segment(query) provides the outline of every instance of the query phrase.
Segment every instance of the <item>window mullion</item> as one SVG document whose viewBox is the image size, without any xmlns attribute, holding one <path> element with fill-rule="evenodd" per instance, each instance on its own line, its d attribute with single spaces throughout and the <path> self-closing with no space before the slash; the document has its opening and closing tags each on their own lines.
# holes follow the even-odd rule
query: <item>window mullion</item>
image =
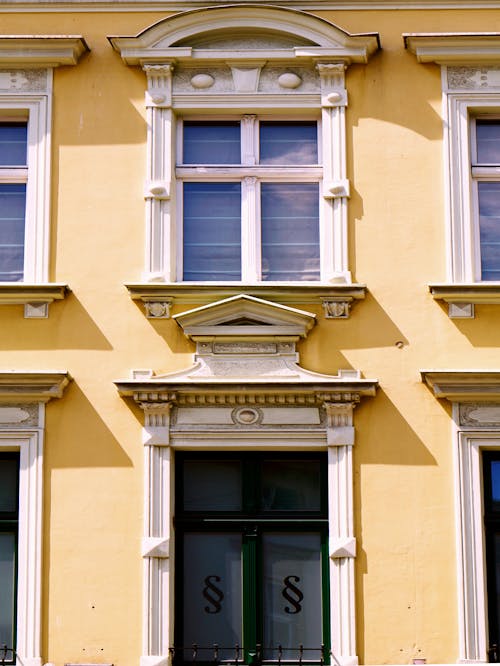
<svg viewBox="0 0 500 666">
<path fill-rule="evenodd" d="M 246 532 L 243 537 L 242 568 L 243 566 L 243 635 L 244 659 L 246 664 L 251 664 L 257 662 L 258 622 L 259 595 L 258 590 L 258 539 L 257 528 Z"/>
<path fill-rule="evenodd" d="M 260 245 L 259 198 L 260 185 L 258 179 L 253 176 L 248 176 L 242 179 L 242 196 L 241 229 L 242 246 L 241 250 L 242 264 L 241 273 L 243 282 L 256 282 L 260 276 L 260 268 L 261 258 L 259 249 Z"/>
</svg>

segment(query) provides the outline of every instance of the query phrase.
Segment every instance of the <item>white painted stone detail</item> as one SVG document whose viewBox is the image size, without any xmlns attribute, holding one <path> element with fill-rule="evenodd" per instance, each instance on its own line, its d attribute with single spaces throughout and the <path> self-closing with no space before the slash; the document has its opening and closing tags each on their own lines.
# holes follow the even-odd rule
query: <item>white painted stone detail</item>
<svg viewBox="0 0 500 666">
<path fill-rule="evenodd" d="M 9 94 L 18 92 L 22 93 L 31 92 L 39 93 L 48 91 L 48 78 L 46 69 L 17 69 L 13 70 L 0 70 L 0 92 L 9 92 Z"/>
<path fill-rule="evenodd" d="M 256 92 L 258 88 L 259 79 L 261 68 L 260 66 L 251 68 L 242 66 L 238 67 L 230 64 L 235 90 L 238 92 Z"/>
<path fill-rule="evenodd" d="M 356 539 L 353 537 L 344 537 L 342 538 L 331 539 L 329 545 L 329 554 L 330 558 L 335 559 L 348 557 L 349 558 L 356 558 Z"/>
<path fill-rule="evenodd" d="M 142 557 L 148 557 L 169 558 L 169 544 L 170 542 L 168 538 L 156 537 L 144 537 L 142 540 Z"/>
<path fill-rule="evenodd" d="M 473 303 L 449 303 L 448 308 L 448 313 L 450 318 L 459 319 L 470 318 L 474 318 L 475 314 L 475 308 Z"/>
<path fill-rule="evenodd" d="M 500 426 L 500 404 L 495 404 L 465 403 L 459 405 L 459 423 L 464 426 L 481 427 Z"/>
<path fill-rule="evenodd" d="M 281 87 L 287 89 L 295 89 L 299 87 L 302 83 L 302 79 L 296 74 L 292 72 L 287 72 L 282 74 L 278 78 L 278 82 Z"/>
<path fill-rule="evenodd" d="M 197 74 L 192 77 L 190 81 L 192 86 L 197 89 L 207 89 L 213 86 L 215 80 L 214 77 L 209 74 Z"/>
<path fill-rule="evenodd" d="M 449 89 L 466 90 L 500 89 L 500 67 L 486 66 L 488 67 L 457 67 L 451 66 L 447 68 L 447 81 Z"/>
<path fill-rule="evenodd" d="M 0 425 L 12 424 L 14 425 L 32 421 L 33 415 L 31 411 L 25 407 L 4 406 L 0 406 Z"/>
<path fill-rule="evenodd" d="M 24 318 L 48 318 L 49 310 L 49 305 L 48 301 L 43 303 L 26 303 L 24 306 Z"/>
</svg>

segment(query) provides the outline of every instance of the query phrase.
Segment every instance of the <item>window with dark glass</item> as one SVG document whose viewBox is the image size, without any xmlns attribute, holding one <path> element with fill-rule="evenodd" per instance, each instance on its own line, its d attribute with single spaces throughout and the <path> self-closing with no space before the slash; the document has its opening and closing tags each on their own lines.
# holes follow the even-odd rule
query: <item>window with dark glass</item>
<svg viewBox="0 0 500 666">
<path fill-rule="evenodd" d="M 0 282 L 11 282 L 22 281 L 24 276 L 25 219 L 26 213 L 26 191 L 28 174 L 27 161 L 27 123 L 0 123 Z"/>
<path fill-rule="evenodd" d="M 0 658 L 4 657 L 4 663 L 9 664 L 15 662 L 15 655 L 14 651 L 16 627 L 16 581 L 18 530 L 18 516 L 19 508 L 18 504 L 19 454 L 9 453 L 0 453 Z"/>
<path fill-rule="evenodd" d="M 176 177 L 183 182 L 182 248 L 183 256 L 182 279 L 188 281 L 316 281 L 320 278 L 319 210 L 319 182 L 322 175 L 318 157 L 318 129 L 316 121 L 186 121 L 182 125 L 182 154 Z"/>
<path fill-rule="evenodd" d="M 176 661 L 261 663 L 265 662 L 316 662 L 327 661 L 329 639 L 327 538 L 328 534 L 326 457 L 322 454 L 224 453 L 178 453 L 176 457 L 176 631 L 174 653 Z"/>
</svg>

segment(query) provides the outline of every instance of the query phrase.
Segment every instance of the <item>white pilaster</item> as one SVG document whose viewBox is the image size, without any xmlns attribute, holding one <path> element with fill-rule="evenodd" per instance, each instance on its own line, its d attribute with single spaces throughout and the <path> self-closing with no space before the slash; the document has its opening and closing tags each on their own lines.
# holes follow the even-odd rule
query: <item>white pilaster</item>
<svg viewBox="0 0 500 666">
<path fill-rule="evenodd" d="M 354 589 L 355 581 L 354 560 L 356 553 L 356 545 L 353 522 L 353 485 L 352 452 L 354 441 L 353 414 L 354 403 L 326 403 L 328 456 L 329 528 L 331 632 L 332 653 L 342 666 L 355 666 L 359 663 L 356 654 L 355 611 L 355 600 Z"/>
<path fill-rule="evenodd" d="M 345 63 L 318 63 L 317 68 L 320 76 L 322 116 L 323 205 L 323 222 L 321 226 L 322 270 L 322 280 L 351 282 L 351 276 L 348 267 L 347 228 L 347 199 L 349 195 L 349 184 L 346 173 L 345 118 L 345 108 L 347 104 L 347 92 L 345 88 Z"/>
<path fill-rule="evenodd" d="M 171 495 L 171 454 L 169 444 L 170 403 L 161 403 L 157 405 L 143 404 L 145 419 L 143 440 L 144 444 L 145 504 L 144 510 L 145 520 L 142 553 L 144 561 L 144 572 L 143 655 L 141 659 L 141 666 L 162 666 L 168 662 L 168 649 L 171 635 L 169 575 L 170 571 Z"/>
<path fill-rule="evenodd" d="M 175 157 L 175 127 L 174 116 L 171 108 L 172 88 L 172 63 L 158 65 L 145 65 L 144 69 L 147 75 L 148 85 L 146 92 L 147 122 L 147 174 L 145 186 L 146 212 L 146 241 L 145 276 L 147 280 L 155 279 L 176 280 L 175 259 L 174 253 L 175 240 L 173 236 L 175 225 L 171 224 L 170 216 L 174 206 L 175 193 L 173 189 Z"/>
</svg>

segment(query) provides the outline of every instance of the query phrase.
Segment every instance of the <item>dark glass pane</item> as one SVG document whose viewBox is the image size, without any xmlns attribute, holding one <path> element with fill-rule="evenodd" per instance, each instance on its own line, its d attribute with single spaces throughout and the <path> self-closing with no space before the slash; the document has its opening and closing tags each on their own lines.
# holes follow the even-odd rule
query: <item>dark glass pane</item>
<svg viewBox="0 0 500 666">
<path fill-rule="evenodd" d="M 197 280 L 216 281 L 239 280 L 241 275 L 241 183 L 184 183 L 184 257 L 183 264 L 184 270 L 183 279 L 188 281 Z"/>
<path fill-rule="evenodd" d="M 191 511 L 237 511 L 242 509 L 241 462 L 234 460 L 185 460 L 184 465 L 184 473 L 183 477 L 184 487 L 184 510 Z"/>
<path fill-rule="evenodd" d="M 191 532 L 184 535 L 183 618 L 184 633 L 183 646 L 190 646 L 196 643 L 200 648 L 197 657 L 198 661 L 213 661 L 213 643 L 220 645 L 219 659 L 234 658 L 234 645 L 242 645 L 242 540 L 240 534 L 220 533 L 201 533 Z M 192 659 L 192 650 L 186 650 L 183 657 L 188 661 Z"/>
<path fill-rule="evenodd" d="M 263 592 L 264 614 L 264 659 L 278 659 L 278 644 L 284 648 L 283 658 L 298 660 L 298 648 L 301 643 L 307 649 L 306 658 L 319 660 L 322 641 L 322 595 L 321 572 L 321 538 L 319 533 L 275 533 L 262 534 L 264 588 Z"/>
<path fill-rule="evenodd" d="M 262 489 L 261 506 L 262 510 L 291 511 L 317 511 L 321 510 L 320 471 L 320 462 L 313 460 L 265 460 L 262 465 L 261 478 Z"/>
<path fill-rule="evenodd" d="M 317 140 L 317 122 L 260 122 L 260 165 L 291 165 L 318 164 Z"/>
<path fill-rule="evenodd" d="M 3 512 L 12 513 L 16 513 L 18 505 L 18 463 L 17 459 L 11 458 L 0 458 L 0 516 Z"/>
<path fill-rule="evenodd" d="M 477 164 L 500 164 L 500 121 L 496 120 L 476 120 L 476 127 L 477 153 Z"/>
<path fill-rule="evenodd" d="M 0 166 L 4 167 L 13 166 L 26 166 L 27 162 L 27 124 L 0 124 Z"/>
<path fill-rule="evenodd" d="M 0 532 L 0 644 L 12 648 L 14 644 L 14 621 L 15 599 L 15 566 L 16 534 L 12 532 Z M 7 655 L 10 660 L 11 655 L 10 653 Z"/>
<path fill-rule="evenodd" d="M 24 244 L 25 222 L 26 192 L 26 184 L 0 184 L 0 281 L 17 281 L 22 280 L 24 271 Z"/>
<path fill-rule="evenodd" d="M 262 247 L 262 280 L 299 281 L 318 280 L 320 276 L 319 227 L 319 187 L 317 183 L 261 183 L 261 225 Z"/>
<path fill-rule="evenodd" d="M 241 160 L 240 137 L 240 127 L 239 122 L 201 122 L 185 121 L 183 127 L 183 164 L 239 164 Z"/>
</svg>

